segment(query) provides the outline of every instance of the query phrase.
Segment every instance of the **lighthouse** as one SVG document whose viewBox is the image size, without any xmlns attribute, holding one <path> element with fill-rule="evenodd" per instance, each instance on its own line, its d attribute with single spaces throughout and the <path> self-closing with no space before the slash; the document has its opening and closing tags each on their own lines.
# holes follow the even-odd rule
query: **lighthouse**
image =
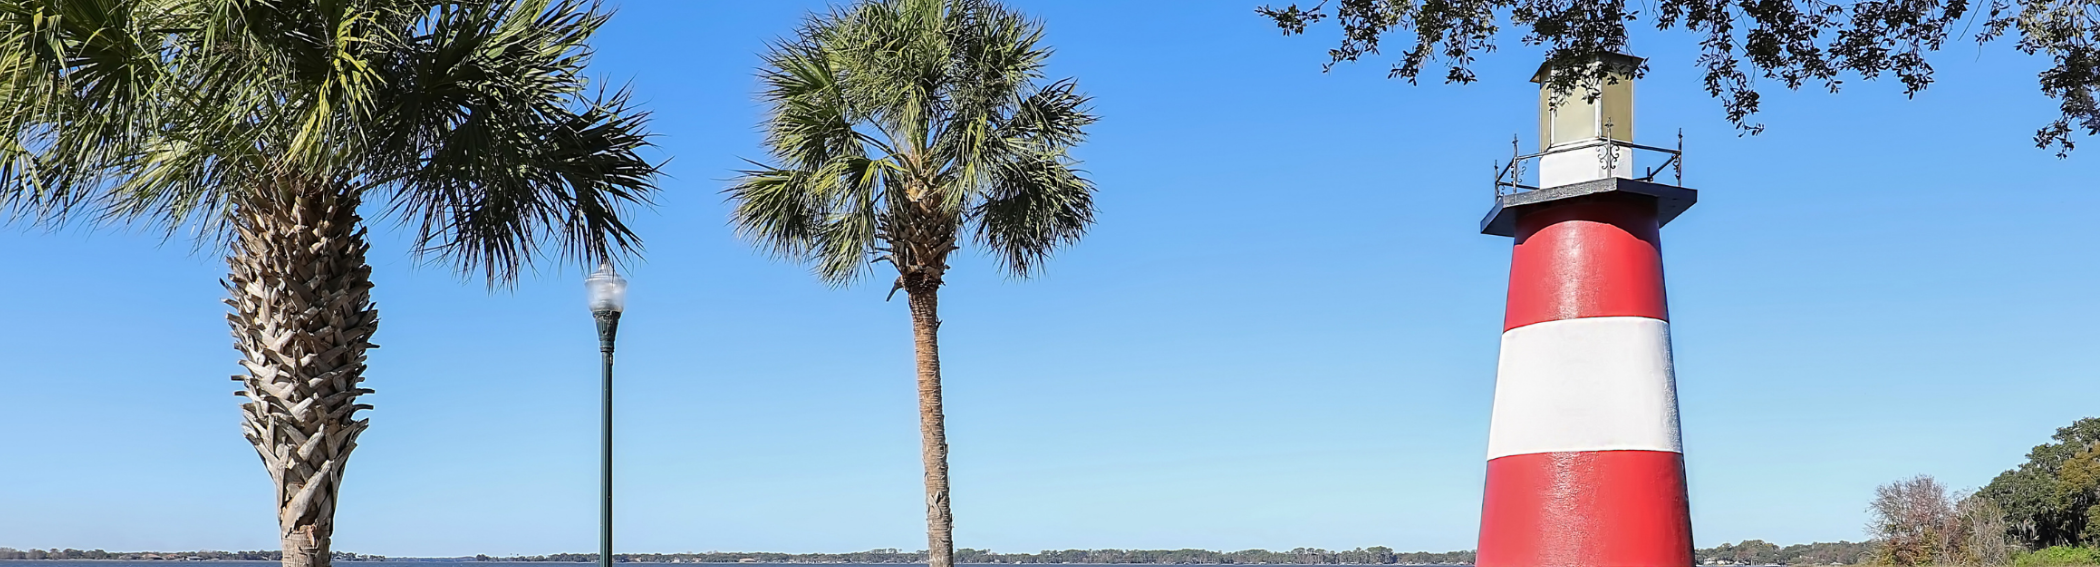
<svg viewBox="0 0 2100 567">
<path fill-rule="evenodd" d="M 1539 83 L 1539 151 L 1498 166 L 1495 203 L 1481 225 L 1482 233 L 1513 238 L 1514 246 L 1488 443 L 1485 491 L 1476 563 L 1477 567 L 1688 567 L 1694 563 L 1659 230 L 1696 202 L 1696 191 L 1681 186 L 1681 133 L 1676 150 L 1634 143 L 1634 77 L 1642 59 L 1611 53 L 1593 60 L 1583 78 L 1571 92 L 1558 92 L 1551 86 L 1554 70 L 1542 67 L 1532 80 Z"/>
</svg>

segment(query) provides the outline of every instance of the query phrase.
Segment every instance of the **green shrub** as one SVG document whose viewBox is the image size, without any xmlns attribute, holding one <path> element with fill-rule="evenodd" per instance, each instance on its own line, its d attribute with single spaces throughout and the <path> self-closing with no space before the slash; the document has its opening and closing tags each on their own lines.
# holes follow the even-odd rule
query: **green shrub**
<svg viewBox="0 0 2100 567">
<path fill-rule="evenodd" d="M 2100 549 L 2081 547 L 2057 546 L 2034 551 L 2016 553 L 2013 558 L 2013 567 L 2067 567 L 2100 566 Z"/>
</svg>

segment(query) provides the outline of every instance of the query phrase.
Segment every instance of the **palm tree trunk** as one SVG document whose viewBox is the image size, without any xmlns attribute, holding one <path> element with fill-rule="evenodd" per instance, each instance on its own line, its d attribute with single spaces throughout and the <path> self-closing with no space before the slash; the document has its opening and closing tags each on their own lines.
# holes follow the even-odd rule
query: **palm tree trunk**
<svg viewBox="0 0 2100 567">
<path fill-rule="evenodd" d="M 929 567 L 953 567 L 952 515 L 950 509 L 948 469 L 938 343 L 939 316 L 937 292 L 939 287 L 938 278 L 915 278 L 907 276 L 906 286 L 913 324 L 922 439 L 922 459 L 924 464 L 928 531 L 928 550 L 927 563 Z"/>
<path fill-rule="evenodd" d="M 364 260 L 368 245 L 356 209 L 358 199 L 328 194 L 330 187 L 295 184 L 279 194 L 262 196 L 237 207 L 233 251 L 228 257 L 229 322 L 246 374 L 233 377 L 244 384 L 243 428 L 274 481 L 284 567 L 328 567 L 336 500 L 346 460 L 369 421 L 354 418 L 354 412 L 371 407 L 355 401 L 372 390 L 359 388 L 378 315 L 370 299 L 370 269 Z"/>
</svg>

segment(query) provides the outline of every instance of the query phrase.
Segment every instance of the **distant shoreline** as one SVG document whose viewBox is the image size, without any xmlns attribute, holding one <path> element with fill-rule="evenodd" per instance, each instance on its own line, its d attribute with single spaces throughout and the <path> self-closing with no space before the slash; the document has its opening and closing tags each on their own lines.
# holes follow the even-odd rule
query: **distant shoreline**
<svg viewBox="0 0 2100 567">
<path fill-rule="evenodd" d="M 335 563 L 478 563 L 524 565 L 530 564 L 595 565 L 596 561 L 526 561 L 499 559 L 482 560 L 471 557 L 389 557 L 382 559 L 336 560 Z M 1104 563 L 1072 562 L 1052 563 L 1038 562 L 1032 564 L 1045 565 L 1110 566 L 1125 565 L 1184 565 L 1192 567 L 1226 567 L 1246 565 L 1389 565 L 1397 567 L 1472 567 L 1471 563 L 1335 563 L 1313 564 L 1246 563 Z M 20 562 L 54 563 L 61 562 L 106 563 L 148 563 L 210 562 L 233 563 L 280 563 L 274 559 L 46 559 L 0 559 L 0 564 Z M 786 561 L 731 562 L 723 561 L 702 562 L 634 561 L 620 561 L 616 563 L 641 564 L 745 565 L 766 566 L 791 565 L 924 565 L 924 562 L 840 562 Z M 955 562 L 956 565 L 986 566 L 1015 565 L 1011 563 Z"/>
<path fill-rule="evenodd" d="M 1084 549 L 1044 550 L 1031 553 L 1006 553 L 974 548 L 956 548 L 953 558 L 956 564 L 978 566 L 1015 565 L 1181 565 L 1204 566 L 1254 565 L 1381 565 L 1404 566 L 1471 566 L 1476 556 L 1472 550 L 1440 552 L 1397 552 L 1383 545 L 1340 550 L 1301 547 L 1280 551 L 1257 549 L 1222 551 L 1195 549 Z M 926 565 L 925 552 L 882 548 L 840 553 L 802 553 L 723 551 L 664 553 L 614 553 L 614 562 L 641 564 L 754 565 Z M 19 550 L 0 546 L 0 561 L 12 560 L 193 561 L 274 561 L 283 556 L 278 550 L 219 551 L 208 550 L 170 552 L 61 549 Z M 564 553 L 500 556 L 483 554 L 448 557 L 395 557 L 337 551 L 332 556 L 332 562 L 457 563 L 524 563 L 595 564 L 599 559 L 597 553 Z"/>
</svg>

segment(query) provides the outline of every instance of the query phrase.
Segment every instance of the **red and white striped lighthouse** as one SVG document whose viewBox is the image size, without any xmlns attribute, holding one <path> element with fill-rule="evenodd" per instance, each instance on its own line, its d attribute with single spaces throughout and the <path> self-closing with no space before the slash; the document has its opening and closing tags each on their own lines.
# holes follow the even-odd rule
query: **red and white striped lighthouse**
<svg viewBox="0 0 2100 567">
<path fill-rule="evenodd" d="M 1655 181 L 1658 173 L 1682 171 L 1679 151 L 1633 144 L 1633 71 L 1641 59 L 1611 54 L 1593 62 L 1606 72 L 1569 94 L 1547 87 L 1547 69 L 1540 70 L 1540 154 L 1514 158 L 1497 179 L 1497 203 L 1482 224 L 1483 233 L 1515 238 L 1488 448 L 1485 492 L 1477 567 L 1688 567 L 1694 562 L 1658 229 L 1696 201 L 1696 191 Z M 1634 153 L 1656 156 L 1647 170 L 1637 171 Z M 1535 163 L 1536 185 L 1527 183 L 1527 164 Z"/>
</svg>

